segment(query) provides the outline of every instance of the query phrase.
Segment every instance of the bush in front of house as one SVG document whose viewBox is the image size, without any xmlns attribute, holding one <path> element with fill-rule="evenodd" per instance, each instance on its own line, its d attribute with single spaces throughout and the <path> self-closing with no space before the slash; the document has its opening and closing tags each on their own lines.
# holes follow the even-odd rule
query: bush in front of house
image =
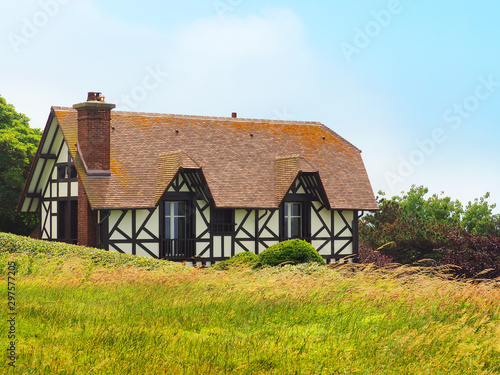
<svg viewBox="0 0 500 375">
<path fill-rule="evenodd" d="M 259 266 L 259 256 L 249 251 L 245 251 L 234 256 L 226 260 L 217 263 L 212 267 L 218 270 L 226 270 L 233 267 L 249 267 L 253 268 Z"/>
<path fill-rule="evenodd" d="M 325 264 L 325 261 L 311 244 L 303 240 L 297 239 L 293 239 L 291 240 L 287 240 L 271 246 L 259 255 L 259 260 L 262 265 L 276 266 L 282 264 L 316 263 L 321 264 Z"/>
</svg>

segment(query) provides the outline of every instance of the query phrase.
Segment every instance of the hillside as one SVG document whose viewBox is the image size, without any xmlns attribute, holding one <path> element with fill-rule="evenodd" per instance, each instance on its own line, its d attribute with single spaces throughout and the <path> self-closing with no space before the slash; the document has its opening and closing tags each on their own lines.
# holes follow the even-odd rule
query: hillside
<svg viewBox="0 0 500 375">
<path fill-rule="evenodd" d="M 346 265 L 335 268 L 307 265 L 253 270 L 241 268 L 224 271 L 191 268 L 170 262 L 118 254 L 99 250 L 38 241 L 0 233 L 0 264 L 3 292 L 6 307 L 9 264 L 16 273 L 14 284 L 16 367 L 12 368 L 6 355 L 1 361 L 14 373 L 72 374 L 384 374 L 500 374 L 500 291 L 498 281 L 477 284 L 448 279 L 441 270 L 405 267 L 378 269 L 372 266 Z M 11 328 L 5 318 L 0 327 L 1 346 L 9 349 Z"/>
</svg>

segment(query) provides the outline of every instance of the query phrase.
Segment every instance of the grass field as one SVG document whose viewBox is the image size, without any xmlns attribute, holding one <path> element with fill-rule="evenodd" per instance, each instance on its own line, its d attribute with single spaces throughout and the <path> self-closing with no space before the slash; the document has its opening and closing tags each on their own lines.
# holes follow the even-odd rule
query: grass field
<svg viewBox="0 0 500 375">
<path fill-rule="evenodd" d="M 500 374 L 500 289 L 498 281 L 478 283 L 448 280 L 432 270 L 421 268 L 378 269 L 353 265 L 347 265 L 331 269 L 321 266 L 287 266 L 280 268 L 215 270 L 190 268 L 177 264 L 55 244 L 49 244 L 2 234 L 0 238 L 0 264 L 5 311 L 7 311 L 7 274 L 9 262 L 15 262 L 16 342 L 16 367 L 10 368 L 5 349 L 2 360 L 8 373 L 29 374 L 451 374 Z M 1 347 L 9 347 L 7 313 L 0 325 Z"/>
</svg>

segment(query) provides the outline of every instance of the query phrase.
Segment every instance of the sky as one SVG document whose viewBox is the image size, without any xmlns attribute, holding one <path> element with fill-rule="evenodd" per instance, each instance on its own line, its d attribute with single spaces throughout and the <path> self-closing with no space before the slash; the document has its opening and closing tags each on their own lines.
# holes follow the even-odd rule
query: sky
<svg viewBox="0 0 500 375">
<path fill-rule="evenodd" d="M 153 1 L 37 0 L 13 1 L 0 0 L 0 95 L 31 119 L 30 126 L 44 129 L 51 106 L 68 106 L 85 101 L 88 90 L 102 92 L 108 102 L 117 104 L 117 110 L 214 116 L 228 116 L 237 111 L 238 117 L 322 122 L 360 149 L 374 192 L 383 191 L 388 196 L 399 195 L 414 185 L 428 187 L 431 193 L 444 194 L 465 204 L 490 192 L 489 203 L 500 203 L 500 125 L 500 27 L 498 23 L 500 3 L 491 1 L 439 0 L 370 0 L 299 1 L 229 0 Z"/>
</svg>

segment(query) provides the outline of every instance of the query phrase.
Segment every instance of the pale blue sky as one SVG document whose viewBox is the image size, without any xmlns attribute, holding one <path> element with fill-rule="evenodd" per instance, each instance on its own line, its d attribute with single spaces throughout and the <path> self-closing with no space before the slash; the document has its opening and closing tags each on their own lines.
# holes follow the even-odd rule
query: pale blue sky
<svg viewBox="0 0 500 375">
<path fill-rule="evenodd" d="M 392 196 L 414 184 L 428 186 L 432 192 L 443 192 L 464 203 L 489 191 L 492 195 L 489 201 L 500 203 L 499 143 L 500 105 L 500 4 L 492 1 L 428 0 L 352 1 L 268 1 L 230 0 L 156 1 L 31 0 L 16 2 L 0 0 L 0 68 L 0 94 L 32 119 L 31 126 L 43 128 L 51 105 L 70 106 L 85 99 L 87 91 L 100 91 L 121 110 L 224 116 L 236 111 L 242 117 L 321 121 L 363 150 L 363 158 L 375 192 L 382 190 Z"/>
</svg>

